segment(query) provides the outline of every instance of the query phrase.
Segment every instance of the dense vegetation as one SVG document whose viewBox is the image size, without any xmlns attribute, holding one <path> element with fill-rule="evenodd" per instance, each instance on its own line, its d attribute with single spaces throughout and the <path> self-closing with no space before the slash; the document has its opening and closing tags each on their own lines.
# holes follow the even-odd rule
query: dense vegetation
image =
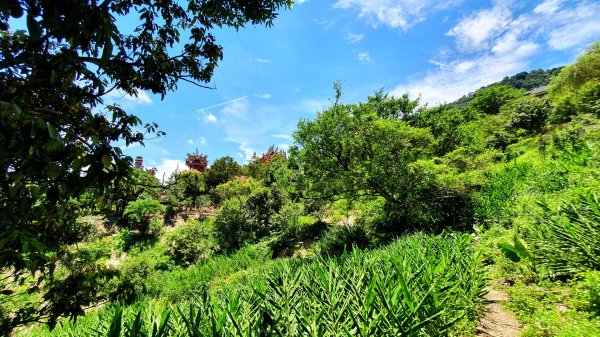
<svg viewBox="0 0 600 337">
<path fill-rule="evenodd" d="M 600 336 L 600 43 L 593 44 L 575 63 L 561 69 L 521 73 L 481 89 L 453 104 L 427 107 L 406 95 L 396 98 L 379 91 L 360 103 L 344 103 L 342 87 L 336 82 L 334 103 L 311 120 L 300 120 L 289 153 L 271 147 L 242 166 L 227 156 L 212 161 L 198 153 L 188 156 L 191 169 L 174 173 L 163 185 L 149 171 L 131 168 L 131 160 L 109 145 L 112 140 L 142 141 L 132 130 L 140 122 L 117 107 L 108 108 L 116 115 L 111 123 L 91 110 L 101 102 L 106 76 L 131 94 L 134 87 L 164 93 L 188 72 L 198 81 L 209 79 L 221 49 L 191 50 L 192 59 L 180 55 L 160 87 L 153 86 L 157 69 L 115 67 L 112 43 L 124 43 L 116 49 L 146 48 L 145 42 L 163 46 L 143 64 L 151 65 L 165 57 L 168 41 L 152 40 L 150 35 L 107 37 L 93 30 L 88 37 L 38 18 L 43 1 L 15 1 L 1 8 L 3 25 L 9 16 L 20 17 L 26 7 L 29 34 L 2 35 L 3 53 L 16 57 L 3 70 L 50 59 L 73 66 L 63 71 L 83 73 L 94 89 L 80 94 L 66 75 L 32 68 L 31 79 L 39 79 L 38 87 L 17 80 L 14 73 L 3 71 L 1 79 L 8 89 L 0 95 L 2 119 L 1 162 L 5 170 L 0 195 L 3 216 L 0 223 L 0 333 L 36 336 L 106 335 L 111 336 L 259 336 L 284 335 L 325 336 L 390 336 L 475 335 L 485 285 L 504 289 L 513 299 L 508 305 L 524 324 L 524 336 Z M 198 16 L 214 13 L 204 26 L 227 24 L 238 27 L 247 22 L 270 23 L 275 9 L 285 1 L 255 2 L 248 8 L 235 1 L 230 9 L 206 1 L 193 8 Z M 145 13 L 162 13 L 182 27 L 189 25 L 178 4 L 140 2 Z M 66 100 L 59 88 L 46 104 L 27 98 L 60 86 L 80 105 L 63 119 L 53 119 Z M 79 55 L 66 52 L 81 49 L 97 60 L 104 75 L 87 73 Z M 49 47 L 34 60 L 18 58 L 19 50 L 40 45 Z M 93 10 L 126 13 L 130 2 L 123 1 Z M 98 120 L 98 125 L 81 134 L 70 133 L 76 123 Z M 528 95 L 525 89 L 550 84 L 544 97 Z M 208 33 L 192 37 L 216 48 Z M 132 71 L 145 75 L 136 79 L 126 77 Z M 168 40 L 172 30 L 155 33 Z M 207 64 L 189 64 L 204 56 Z M 25 132 L 43 136 L 18 138 Z M 92 119 L 74 119 L 80 113 Z M 106 28 L 116 29 L 109 19 Z"/>
</svg>

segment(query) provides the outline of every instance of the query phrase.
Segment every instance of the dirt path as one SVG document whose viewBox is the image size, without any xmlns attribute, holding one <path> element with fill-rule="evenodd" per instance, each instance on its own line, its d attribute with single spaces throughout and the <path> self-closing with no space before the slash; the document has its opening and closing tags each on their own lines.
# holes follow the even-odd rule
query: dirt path
<svg viewBox="0 0 600 337">
<path fill-rule="evenodd" d="M 520 335 L 521 327 L 515 316 L 502 307 L 501 303 L 510 300 L 508 296 L 504 291 L 494 290 L 489 290 L 485 297 L 485 299 L 489 302 L 485 307 L 485 314 L 481 319 L 477 328 L 477 336 L 486 337 L 517 337 Z"/>
</svg>

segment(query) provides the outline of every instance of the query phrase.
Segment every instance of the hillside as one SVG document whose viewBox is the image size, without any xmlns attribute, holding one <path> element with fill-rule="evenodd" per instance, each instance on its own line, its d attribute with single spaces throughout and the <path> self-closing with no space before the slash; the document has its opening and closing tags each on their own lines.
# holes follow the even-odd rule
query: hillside
<svg viewBox="0 0 600 337">
<path fill-rule="evenodd" d="M 56 270 L 54 279 L 41 281 L 32 275 L 17 283 L 3 277 L 0 311 L 6 319 L 23 319 L 16 335 L 39 336 L 314 336 L 485 336 L 478 323 L 484 314 L 484 292 L 491 290 L 509 294 L 503 308 L 514 313 L 522 326 L 522 336 L 600 336 L 600 247 L 600 44 L 596 43 L 572 65 L 559 69 L 521 73 L 481 89 L 454 104 L 423 108 L 408 96 L 392 97 L 379 91 L 358 104 L 343 104 L 341 84 L 336 83 L 333 104 L 313 118 L 300 120 L 289 152 L 272 147 L 242 166 L 227 155 L 210 163 L 200 152 L 188 156 L 189 169 L 174 173 L 163 187 L 149 170 L 131 169 L 126 178 L 99 194 L 94 189 L 71 201 L 78 210 L 76 242 L 55 254 Z M 528 96 L 525 89 L 547 83 L 551 87 L 545 97 Z"/>
</svg>

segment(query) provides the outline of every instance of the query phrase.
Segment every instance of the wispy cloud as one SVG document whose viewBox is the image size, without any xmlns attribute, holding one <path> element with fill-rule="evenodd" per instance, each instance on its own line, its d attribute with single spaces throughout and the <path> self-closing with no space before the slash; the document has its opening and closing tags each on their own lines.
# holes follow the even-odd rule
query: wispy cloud
<svg viewBox="0 0 600 337">
<path fill-rule="evenodd" d="M 211 113 L 203 112 L 203 114 L 202 118 L 205 123 L 215 123 L 219 120 L 218 119 L 215 115 Z"/>
<path fill-rule="evenodd" d="M 401 28 L 406 30 L 415 24 L 424 20 L 429 13 L 452 6 L 460 2 L 460 0 L 412 0 L 408 1 L 404 0 L 337 0 L 332 7 L 342 9 L 348 9 L 357 8 L 359 11 L 359 17 L 365 18 L 371 21 L 372 25 L 376 26 L 382 23 L 393 28 Z"/>
<path fill-rule="evenodd" d="M 363 40 L 365 36 L 364 34 L 357 34 L 349 33 L 346 37 L 346 41 L 347 41 L 352 44 L 357 43 Z"/>
<path fill-rule="evenodd" d="M 358 60 L 364 64 L 367 64 L 372 62 L 372 60 L 368 52 L 362 52 L 358 54 Z"/>
<path fill-rule="evenodd" d="M 271 64 L 272 62 L 271 60 L 262 58 L 254 58 L 254 60 L 256 63 L 267 64 Z"/>
<path fill-rule="evenodd" d="M 563 50 L 570 48 L 581 48 L 600 36 L 600 9 L 600 3 L 588 2 L 572 2 L 548 0 L 541 3 L 530 12 L 515 15 L 508 5 L 512 2 L 497 2 L 490 8 L 477 11 L 462 18 L 448 33 L 454 40 L 455 50 L 441 51 L 439 57 L 431 61 L 436 68 L 426 74 L 415 74 L 414 79 L 393 89 L 392 93 L 396 96 L 408 91 L 413 97 L 421 96 L 423 101 L 433 104 L 452 101 L 487 84 L 500 80 L 504 77 L 526 69 L 533 58 L 548 49 Z"/>
<path fill-rule="evenodd" d="M 273 96 L 269 93 L 264 93 L 266 94 L 255 94 L 256 97 L 264 99 L 268 99 L 272 97 Z"/>
<path fill-rule="evenodd" d="M 291 135 L 283 134 L 276 134 L 271 136 L 274 138 L 277 138 L 282 139 L 291 140 L 293 139 Z"/>
<path fill-rule="evenodd" d="M 458 46 L 465 51 L 478 51 L 490 48 L 490 43 L 505 31 L 512 21 L 512 14 L 508 7 L 503 3 L 492 8 L 479 11 L 472 14 L 461 21 L 446 34 L 452 36 L 456 39 Z"/>
</svg>

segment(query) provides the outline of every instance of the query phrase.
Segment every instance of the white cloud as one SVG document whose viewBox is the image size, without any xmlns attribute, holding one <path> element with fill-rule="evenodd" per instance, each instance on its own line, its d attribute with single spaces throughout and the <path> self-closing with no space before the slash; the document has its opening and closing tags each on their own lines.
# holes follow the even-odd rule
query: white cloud
<svg viewBox="0 0 600 337">
<path fill-rule="evenodd" d="M 291 140 L 293 139 L 291 135 L 285 134 L 276 134 L 271 136 L 274 138 L 277 138 L 282 139 Z"/>
<path fill-rule="evenodd" d="M 205 123 L 216 123 L 218 119 L 217 118 L 216 116 L 211 113 L 203 113 L 203 119 Z"/>
<path fill-rule="evenodd" d="M 297 87 L 295 88 L 294 89 L 295 92 L 300 92 L 301 90 L 301 89 Z"/>
<path fill-rule="evenodd" d="M 282 150 L 287 151 L 289 150 L 290 146 L 290 144 L 284 143 L 280 143 L 282 144 L 278 144 L 277 147 Z"/>
<path fill-rule="evenodd" d="M 157 171 L 156 176 L 161 182 L 165 181 L 166 182 L 173 172 L 178 171 L 182 171 L 188 169 L 184 162 L 179 160 L 173 159 L 162 159 L 161 163 L 156 167 Z"/>
<path fill-rule="evenodd" d="M 198 145 L 203 146 L 207 144 L 207 142 L 205 138 L 206 137 L 201 137 L 198 142 Z"/>
<path fill-rule="evenodd" d="M 342 9 L 348 9 L 357 8 L 359 11 L 359 17 L 366 18 L 371 21 L 372 25 L 377 26 L 380 22 L 393 28 L 401 28 L 406 30 L 416 23 L 423 21 L 430 12 L 446 8 L 460 2 L 460 0 L 360 0 L 337 0 L 332 7 Z"/>
<path fill-rule="evenodd" d="M 533 12 L 537 14 L 544 14 L 546 15 L 555 13 L 563 2 L 563 0 L 547 0 L 535 7 L 534 11 Z"/>
<path fill-rule="evenodd" d="M 194 141 L 192 139 L 188 139 L 186 142 L 187 144 L 192 145 L 194 144 Z"/>
<path fill-rule="evenodd" d="M 548 30 L 550 31 L 548 43 L 554 50 L 562 50 L 574 47 L 583 44 L 588 44 L 596 40 L 600 37 L 600 11 L 600 3 L 584 1 L 571 8 L 563 8 L 540 18 L 540 21 L 547 22 Z"/>
<path fill-rule="evenodd" d="M 273 96 L 269 93 L 264 93 L 266 94 L 255 94 L 255 96 L 259 98 L 268 99 L 272 97 Z"/>
<path fill-rule="evenodd" d="M 301 5 L 307 1 L 309 0 L 295 0 L 294 3 L 294 4 Z"/>
<path fill-rule="evenodd" d="M 358 54 L 358 57 L 359 61 L 363 63 L 363 64 L 367 64 L 372 62 L 372 60 L 368 52 L 362 52 Z"/>
<path fill-rule="evenodd" d="M 406 92 L 412 97 L 421 96 L 422 102 L 433 104 L 450 102 L 485 85 L 501 79 L 505 76 L 511 75 L 525 68 L 528 58 L 536 53 L 539 47 L 536 43 L 524 42 L 509 53 L 499 54 L 491 53 L 465 60 L 458 60 L 441 63 L 434 72 L 426 74 L 423 78 L 398 86 L 391 91 L 392 95 L 399 96 Z"/>
<path fill-rule="evenodd" d="M 363 40 L 364 38 L 364 34 L 357 34 L 349 33 L 346 38 L 347 41 L 352 44 L 357 43 Z"/>
<path fill-rule="evenodd" d="M 456 50 L 448 49 L 441 50 L 438 58 L 430 61 L 436 67 L 426 74 L 415 74 L 412 80 L 398 86 L 391 91 L 396 96 L 408 91 L 413 97 L 421 96 L 423 102 L 434 103 L 450 102 L 485 85 L 498 81 L 505 77 L 527 69 L 532 59 L 547 49 L 555 49 L 562 50 L 575 47 L 581 48 L 600 36 L 600 4 L 586 1 L 567 4 L 563 1 L 548 0 L 528 12 L 515 16 L 506 4 L 511 2 L 497 3 L 491 8 L 478 11 L 467 16 L 451 29 L 448 35 L 453 37 Z"/>
<path fill-rule="evenodd" d="M 477 51 L 487 49 L 492 40 L 502 34 L 510 23 L 512 19 L 512 12 L 504 5 L 497 5 L 490 9 L 481 10 L 462 20 L 446 34 L 452 36 L 456 39 L 460 48 L 466 51 Z"/>
<path fill-rule="evenodd" d="M 253 60 L 257 63 L 266 64 L 271 64 L 272 62 L 271 60 L 267 59 L 260 58 L 256 58 Z"/>
</svg>

